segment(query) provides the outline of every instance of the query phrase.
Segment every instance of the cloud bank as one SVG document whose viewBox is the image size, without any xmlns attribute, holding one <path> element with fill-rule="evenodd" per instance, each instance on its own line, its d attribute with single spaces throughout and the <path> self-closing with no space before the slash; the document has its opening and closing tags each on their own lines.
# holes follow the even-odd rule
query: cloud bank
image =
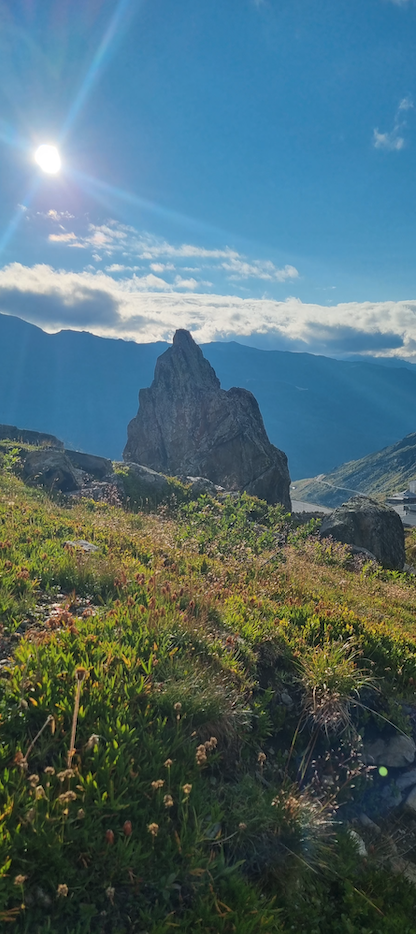
<svg viewBox="0 0 416 934">
<path fill-rule="evenodd" d="M 416 362 L 416 300 L 334 304 L 330 306 L 302 302 L 294 297 L 283 300 L 244 298 L 235 295 L 179 293 L 166 288 L 160 289 L 159 277 L 153 274 L 120 279 L 104 272 L 67 272 L 45 265 L 25 266 L 17 262 L 0 269 L 0 312 L 18 316 L 47 330 L 54 331 L 64 327 L 78 330 L 87 329 L 98 335 L 147 342 L 159 340 L 170 340 L 177 327 L 189 329 L 198 342 L 236 339 L 264 347 L 325 354 L 368 353 L 405 357 Z"/>
</svg>

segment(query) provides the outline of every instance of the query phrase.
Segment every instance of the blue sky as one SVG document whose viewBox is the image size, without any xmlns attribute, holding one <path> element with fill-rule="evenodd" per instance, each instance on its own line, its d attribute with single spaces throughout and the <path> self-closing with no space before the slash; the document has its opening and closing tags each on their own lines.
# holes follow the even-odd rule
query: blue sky
<svg viewBox="0 0 416 934">
<path fill-rule="evenodd" d="M 188 327 L 198 340 L 239 339 L 257 346 L 335 354 L 364 352 L 416 358 L 415 169 L 416 143 L 416 0 L 221 0 L 0 0 L 0 312 L 17 315 L 52 331 L 65 326 L 142 341 L 170 338 L 177 326 Z M 58 145 L 64 166 L 58 176 L 44 176 L 34 163 L 33 152 L 44 141 Z"/>
</svg>

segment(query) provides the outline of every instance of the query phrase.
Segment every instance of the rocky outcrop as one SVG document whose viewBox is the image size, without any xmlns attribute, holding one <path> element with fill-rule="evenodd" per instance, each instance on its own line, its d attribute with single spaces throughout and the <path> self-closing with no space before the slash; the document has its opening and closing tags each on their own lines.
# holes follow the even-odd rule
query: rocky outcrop
<svg viewBox="0 0 416 934">
<path fill-rule="evenodd" d="M 80 485 L 72 465 L 64 451 L 46 448 L 40 448 L 39 450 L 29 451 L 26 455 L 23 464 L 23 477 L 25 481 L 44 487 L 51 491 L 70 492 L 78 489 Z"/>
<path fill-rule="evenodd" d="M 19 442 L 27 444 L 32 444 L 38 446 L 43 445 L 58 449 L 63 450 L 64 444 L 58 439 L 54 435 L 25 429 L 20 429 L 15 426 L 0 424 L 0 440 L 6 440 Z"/>
<path fill-rule="evenodd" d="M 337 508 L 328 517 L 324 519 L 320 529 L 320 537 L 332 536 L 337 541 L 364 549 L 372 553 L 383 566 L 388 569 L 403 569 L 405 561 L 404 533 L 403 525 L 400 518 L 393 509 L 364 496 L 356 496 Z"/>
<path fill-rule="evenodd" d="M 152 387 L 140 390 L 138 415 L 128 425 L 128 439 L 123 456 L 124 460 L 146 465 L 156 471 L 169 475 L 202 476 L 230 491 L 245 491 L 271 503 L 282 503 L 287 509 L 291 508 L 289 491 L 290 481 L 286 455 L 271 444 L 267 436 L 257 401 L 248 390 L 237 388 L 223 391 L 213 369 L 187 331 L 179 329 L 174 336 L 173 345 L 158 358 Z"/>
</svg>

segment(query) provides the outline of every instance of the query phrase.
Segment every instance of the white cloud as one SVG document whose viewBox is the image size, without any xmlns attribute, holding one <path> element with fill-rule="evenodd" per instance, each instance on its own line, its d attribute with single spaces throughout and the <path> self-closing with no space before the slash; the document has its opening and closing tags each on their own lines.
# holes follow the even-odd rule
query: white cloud
<svg viewBox="0 0 416 934">
<path fill-rule="evenodd" d="M 263 340 L 266 346 L 328 354 L 353 351 L 380 353 L 406 357 L 416 361 L 416 300 L 333 304 L 329 306 L 312 303 L 307 304 L 294 297 L 282 302 L 270 299 L 256 299 L 230 295 L 175 292 L 165 280 L 152 274 L 119 279 L 102 272 L 67 272 L 44 265 L 29 267 L 14 263 L 0 270 L 0 311 L 20 316 L 49 330 L 71 327 L 80 330 L 85 328 L 101 336 L 130 338 L 142 342 L 171 339 L 176 327 L 189 328 L 198 342 L 227 339 Z"/>
<path fill-rule="evenodd" d="M 400 150 L 404 147 L 404 138 L 399 136 L 396 126 L 390 133 L 381 133 L 375 128 L 373 132 L 373 143 L 375 148 L 389 150 L 389 151 Z"/>
<path fill-rule="evenodd" d="M 228 261 L 221 264 L 224 269 L 232 274 L 228 277 L 233 280 L 238 279 L 256 278 L 264 280 L 283 282 L 289 279 L 297 278 L 299 274 L 296 268 L 288 264 L 283 268 L 279 269 L 270 261 L 254 261 L 250 263 L 239 258 L 232 257 Z"/>
<path fill-rule="evenodd" d="M 390 151 L 399 151 L 405 147 L 405 139 L 402 133 L 407 124 L 402 115 L 407 111 L 414 109 L 413 99 L 409 96 L 405 96 L 399 103 L 395 115 L 393 129 L 389 132 L 380 133 L 377 127 L 373 131 L 373 144 L 376 149 L 382 149 Z"/>
</svg>

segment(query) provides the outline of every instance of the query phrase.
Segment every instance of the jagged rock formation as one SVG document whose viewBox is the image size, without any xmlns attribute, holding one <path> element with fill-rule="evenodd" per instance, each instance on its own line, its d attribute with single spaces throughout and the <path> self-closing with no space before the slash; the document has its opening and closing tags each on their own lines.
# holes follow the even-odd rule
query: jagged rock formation
<svg viewBox="0 0 416 934">
<path fill-rule="evenodd" d="M 289 491 L 290 481 L 286 455 L 271 444 L 267 436 L 257 401 L 248 390 L 237 388 L 222 390 L 215 372 L 187 330 L 177 330 L 172 346 L 158 358 L 152 387 L 140 390 L 138 415 L 128 425 L 128 440 L 123 455 L 125 461 L 143 464 L 159 472 L 170 475 L 202 476 L 230 490 L 244 490 L 271 503 L 282 503 L 287 509 L 291 508 Z"/>
<path fill-rule="evenodd" d="M 324 519 L 320 529 L 320 537 L 332 536 L 337 541 L 364 549 L 372 553 L 385 568 L 402 570 L 405 562 L 404 531 L 401 519 L 393 509 L 364 496 L 356 496 L 340 506 Z"/>
</svg>

